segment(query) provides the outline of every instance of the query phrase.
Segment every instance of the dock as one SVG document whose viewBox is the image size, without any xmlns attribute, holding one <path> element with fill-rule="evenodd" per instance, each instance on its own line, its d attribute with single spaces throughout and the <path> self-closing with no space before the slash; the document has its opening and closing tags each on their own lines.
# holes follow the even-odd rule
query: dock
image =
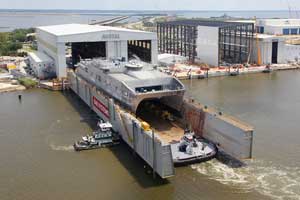
<svg viewBox="0 0 300 200">
<path fill-rule="evenodd" d="M 39 87 L 42 88 L 47 89 L 53 91 L 60 91 L 64 90 L 69 89 L 69 84 L 67 80 L 65 79 L 61 79 L 63 80 L 43 80 L 39 82 Z"/>
<path fill-rule="evenodd" d="M 160 68 L 160 71 L 170 74 L 176 77 L 180 80 L 199 79 L 214 77 L 228 76 L 232 76 L 232 74 L 237 75 L 249 74 L 256 73 L 262 73 L 266 68 L 266 66 L 257 66 L 245 67 L 241 65 L 241 66 L 237 68 L 221 67 L 213 67 L 208 70 L 201 69 L 200 67 L 184 65 L 185 64 L 179 64 L 174 67 Z M 275 65 L 271 65 L 271 67 L 272 71 L 293 70 L 295 70 L 300 69 L 300 64 L 273 64 Z"/>
</svg>

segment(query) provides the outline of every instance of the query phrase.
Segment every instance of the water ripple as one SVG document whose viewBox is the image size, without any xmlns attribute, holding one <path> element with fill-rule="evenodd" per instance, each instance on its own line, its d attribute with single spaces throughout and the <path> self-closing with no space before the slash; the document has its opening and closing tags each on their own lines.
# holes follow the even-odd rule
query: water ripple
<svg viewBox="0 0 300 200">
<path fill-rule="evenodd" d="M 262 161 L 256 160 L 248 161 L 246 167 L 237 168 L 233 168 L 222 163 L 216 160 L 213 160 L 208 162 L 195 165 L 192 165 L 192 168 L 198 171 L 198 172 L 207 176 L 211 179 L 215 180 L 225 185 L 229 185 L 245 192 L 253 191 L 253 190 L 257 191 L 262 194 L 270 197 L 277 200 L 283 200 L 287 199 L 292 200 L 300 200 L 300 167 L 275 166 L 271 163 L 267 163 Z"/>
</svg>

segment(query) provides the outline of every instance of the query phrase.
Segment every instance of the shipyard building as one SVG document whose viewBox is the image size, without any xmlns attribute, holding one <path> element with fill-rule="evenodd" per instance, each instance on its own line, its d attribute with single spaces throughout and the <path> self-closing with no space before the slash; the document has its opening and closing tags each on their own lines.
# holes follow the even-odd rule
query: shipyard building
<svg viewBox="0 0 300 200">
<path fill-rule="evenodd" d="M 38 53 L 29 55 L 32 65 L 39 69 L 34 70 L 39 72 L 37 76 L 47 78 L 47 71 L 51 71 L 48 66 L 52 66 L 58 78 L 66 78 L 67 74 L 67 67 L 74 67 L 81 59 L 94 58 L 98 58 L 113 59 L 118 58 L 127 62 L 129 58 L 137 57 L 143 61 L 155 64 L 157 63 L 157 38 L 155 33 L 105 26 L 78 24 L 65 24 L 63 25 L 59 25 L 39 27 L 36 28 L 37 36 Z"/>
<path fill-rule="evenodd" d="M 258 19 L 255 21 L 257 34 L 256 41 L 254 41 L 253 56 L 254 61 L 261 64 L 282 64 L 294 62 L 298 62 L 300 58 L 300 19 Z"/>
<path fill-rule="evenodd" d="M 164 54 L 174 54 L 184 56 L 192 63 L 203 63 L 212 66 L 216 66 L 236 64 L 245 64 L 245 63 L 262 65 L 275 64 L 286 64 L 299 61 L 300 57 L 300 19 L 259 19 L 255 20 L 223 21 L 209 20 L 181 20 L 164 22 L 158 23 L 157 28 L 159 53 Z"/>
<path fill-rule="evenodd" d="M 233 22 L 215 21 L 191 20 L 178 20 L 176 21 L 163 22 L 157 24 L 158 42 L 158 48 L 160 53 L 167 53 L 176 54 L 187 57 L 190 62 L 202 62 L 214 66 L 218 66 L 224 63 L 242 63 L 247 62 L 251 48 L 251 42 L 253 41 L 254 33 L 254 23 Z"/>
</svg>

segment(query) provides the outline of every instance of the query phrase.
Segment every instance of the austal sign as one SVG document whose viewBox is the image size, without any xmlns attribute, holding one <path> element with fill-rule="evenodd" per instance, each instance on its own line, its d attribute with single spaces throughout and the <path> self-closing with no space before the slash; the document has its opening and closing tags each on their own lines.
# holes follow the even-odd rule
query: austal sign
<svg viewBox="0 0 300 200">
<path fill-rule="evenodd" d="M 120 35 L 118 34 L 103 34 L 102 37 L 102 39 L 120 39 Z"/>
<path fill-rule="evenodd" d="M 93 95 L 93 104 L 97 109 L 98 110 L 106 117 L 109 119 L 109 111 L 107 107 L 108 106 L 106 106 L 95 97 Z"/>
</svg>

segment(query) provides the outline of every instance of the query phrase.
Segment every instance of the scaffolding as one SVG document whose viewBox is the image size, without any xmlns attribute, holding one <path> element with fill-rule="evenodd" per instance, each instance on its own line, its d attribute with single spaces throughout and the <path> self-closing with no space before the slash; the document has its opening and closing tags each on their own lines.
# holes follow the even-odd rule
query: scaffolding
<svg viewBox="0 0 300 200">
<path fill-rule="evenodd" d="M 158 48 L 160 53 L 165 53 L 176 54 L 187 57 L 189 61 L 194 63 L 197 56 L 197 50 L 198 26 L 219 27 L 218 50 L 218 56 L 219 64 L 226 63 L 245 63 L 248 59 L 251 51 L 251 47 L 254 33 L 254 23 L 227 22 L 223 21 L 207 20 L 176 20 L 178 21 L 161 22 L 157 24 L 158 44 Z"/>
<path fill-rule="evenodd" d="M 232 64 L 239 64 L 246 63 L 249 61 L 249 57 L 251 53 L 252 44 L 254 35 L 254 24 L 248 23 L 236 23 L 238 24 L 225 26 L 219 28 L 219 64 L 227 63 Z"/>
<path fill-rule="evenodd" d="M 169 23 L 158 23 L 157 25 L 158 41 L 158 48 L 160 53 L 165 53 L 176 54 L 184 56 L 189 58 L 190 61 L 194 62 L 195 59 L 197 55 L 196 50 L 197 28 L 196 26 L 190 25 L 181 24 Z"/>
</svg>

